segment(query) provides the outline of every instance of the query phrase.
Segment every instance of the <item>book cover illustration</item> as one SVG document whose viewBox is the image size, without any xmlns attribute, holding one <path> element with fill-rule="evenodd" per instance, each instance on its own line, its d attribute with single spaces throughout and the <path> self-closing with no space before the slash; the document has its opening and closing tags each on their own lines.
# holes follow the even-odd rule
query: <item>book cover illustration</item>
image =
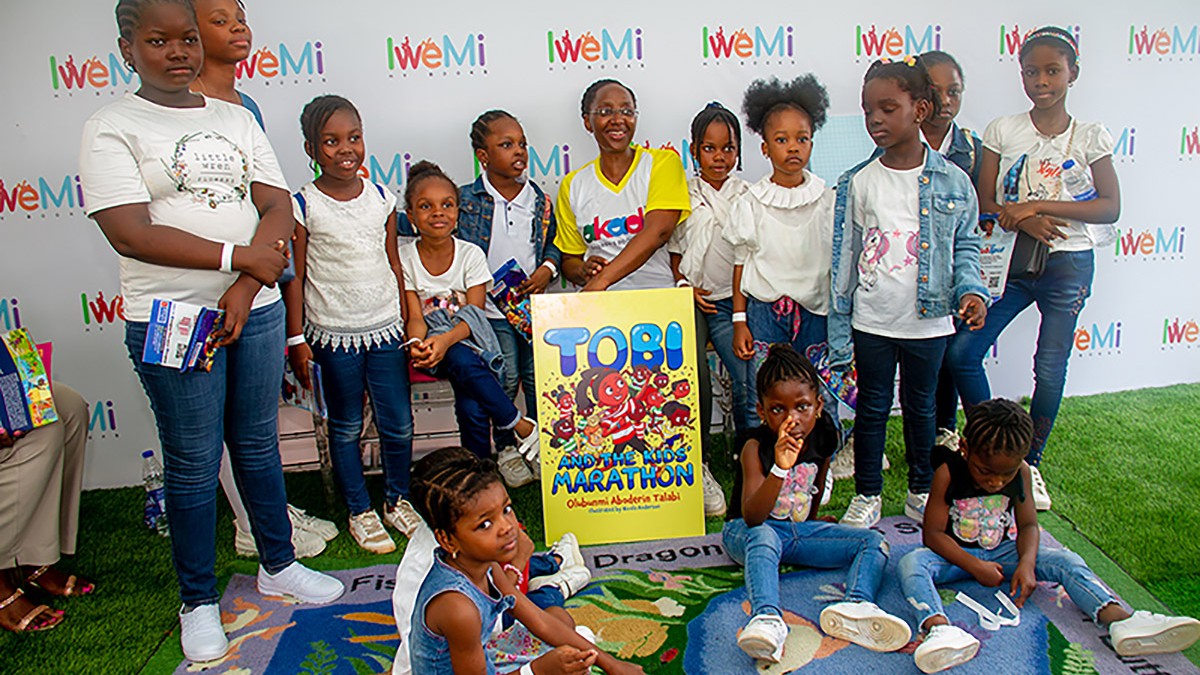
<svg viewBox="0 0 1200 675">
<path fill-rule="evenodd" d="M 179 369 L 182 373 L 197 370 L 210 371 L 217 348 L 215 333 L 220 327 L 225 311 L 182 302 L 154 299 L 143 354 L 143 362 Z"/>
<path fill-rule="evenodd" d="M 59 420 L 54 406 L 49 376 L 41 359 L 38 347 L 32 341 L 26 329 L 19 328 L 0 335 L 5 349 L 0 349 L 0 426 L 10 432 L 31 430 Z"/>
<path fill-rule="evenodd" d="M 490 292 L 490 296 L 498 309 L 512 325 L 528 337 L 532 338 L 532 323 L 529 296 L 518 294 L 517 289 L 529 278 L 514 259 L 510 259 L 493 273 L 493 287 Z"/>
<path fill-rule="evenodd" d="M 316 414 L 324 420 L 328 417 L 326 402 L 324 397 L 321 370 L 318 364 L 310 360 L 307 364 L 312 390 L 306 390 L 299 381 L 289 362 L 285 359 L 285 370 L 281 393 L 281 398 L 284 405 L 296 407 Z"/>
</svg>

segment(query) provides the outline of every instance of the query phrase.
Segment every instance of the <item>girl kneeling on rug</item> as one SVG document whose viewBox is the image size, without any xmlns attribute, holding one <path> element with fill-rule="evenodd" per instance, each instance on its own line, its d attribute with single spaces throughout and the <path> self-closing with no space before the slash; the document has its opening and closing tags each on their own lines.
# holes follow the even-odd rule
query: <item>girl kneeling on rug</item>
<svg viewBox="0 0 1200 675">
<path fill-rule="evenodd" d="M 738 638 L 738 646 L 753 658 L 779 662 L 788 632 L 780 608 L 779 565 L 785 563 L 827 568 L 848 567 L 846 600 L 824 608 L 819 620 L 823 632 L 876 651 L 891 652 L 907 644 L 912 633 L 906 623 L 873 604 L 888 558 L 882 533 L 818 520 L 818 511 L 830 457 L 838 446 L 837 427 L 823 405 L 818 374 L 811 362 L 785 343 L 772 345 L 757 375 L 758 413 L 763 422 L 741 448 L 741 518 L 726 523 L 722 538 L 729 555 L 744 566 L 752 617 Z"/>
<path fill-rule="evenodd" d="M 1112 646 L 1121 657 L 1181 651 L 1200 639 L 1200 621 L 1189 617 L 1172 617 L 1140 611 L 1130 615 L 1106 589 L 1080 556 L 1068 550 L 1041 547 L 1029 465 L 1024 461 L 1034 443 L 1035 427 L 1031 415 L 1015 402 L 995 398 L 970 407 L 958 453 L 943 446 L 934 448 L 934 477 L 924 517 L 923 546 L 904 555 L 898 566 L 904 595 L 915 610 L 918 628 L 927 635 L 914 652 L 915 664 L 925 673 L 937 672 L 971 660 L 981 648 L 978 639 L 948 621 L 935 585 L 973 579 L 985 586 L 1006 588 L 1020 608 L 1034 591 L 1039 579 L 1062 585 L 1071 600 L 1098 625 L 1107 625 Z"/>
<path fill-rule="evenodd" d="M 594 664 L 611 675 L 644 673 L 640 667 L 614 658 L 572 629 L 570 617 L 564 613 L 552 615 L 539 608 L 517 588 L 507 573 L 518 553 L 519 524 L 494 461 L 466 454 L 444 462 L 421 464 L 414 473 L 413 497 L 416 509 L 433 530 L 439 547 L 435 550 L 433 565 L 420 587 L 412 615 L 409 651 L 415 672 L 431 675 L 517 673 L 521 675 L 560 673 L 588 673 Z M 504 614 L 518 622 L 509 630 L 531 634 L 519 637 L 510 634 L 505 644 L 525 645 L 527 654 L 508 654 L 504 665 L 499 665 L 488 643 L 502 631 Z"/>
</svg>

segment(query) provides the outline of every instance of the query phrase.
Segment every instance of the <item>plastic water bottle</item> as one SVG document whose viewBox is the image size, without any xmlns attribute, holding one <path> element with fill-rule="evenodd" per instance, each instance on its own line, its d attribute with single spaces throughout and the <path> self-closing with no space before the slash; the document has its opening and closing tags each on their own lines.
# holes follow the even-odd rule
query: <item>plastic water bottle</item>
<svg viewBox="0 0 1200 675">
<path fill-rule="evenodd" d="M 146 493 L 144 505 L 144 522 L 147 527 L 154 530 L 161 536 L 169 536 L 168 522 L 165 507 L 165 491 L 162 466 L 155 457 L 153 450 L 148 449 L 142 452 L 143 460 L 142 475 Z"/>
<path fill-rule="evenodd" d="M 1062 165 L 1062 185 L 1075 201 L 1085 201 L 1097 198 L 1098 194 L 1094 187 L 1089 171 L 1085 168 L 1080 166 L 1072 159 L 1067 159 Z"/>
</svg>

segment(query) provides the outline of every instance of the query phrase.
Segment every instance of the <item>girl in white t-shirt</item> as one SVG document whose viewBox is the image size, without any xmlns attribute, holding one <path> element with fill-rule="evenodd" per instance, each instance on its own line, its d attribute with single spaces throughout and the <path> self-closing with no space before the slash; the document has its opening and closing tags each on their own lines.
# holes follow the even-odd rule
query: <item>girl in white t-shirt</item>
<svg viewBox="0 0 1200 675">
<path fill-rule="evenodd" d="M 980 274 L 976 200 L 968 175 L 921 140 L 920 125 L 938 109 L 929 76 L 919 56 L 896 62 L 875 61 L 866 73 L 861 100 L 868 132 L 883 152 L 851 169 L 839 179 L 833 229 L 832 302 L 829 321 L 830 364 L 837 369 L 849 365 L 852 356 L 857 368 L 857 398 L 854 443 L 856 495 L 840 522 L 857 527 L 870 527 L 880 519 L 884 445 L 898 365 L 909 487 L 904 514 L 920 522 L 932 480 L 930 456 L 936 433 L 935 391 L 947 341 L 954 332 L 953 316 L 959 316 L 973 331 L 984 324 L 987 293 Z"/>
<path fill-rule="evenodd" d="M 394 193 L 359 176 L 365 152 L 361 117 L 351 102 L 340 96 L 322 95 L 307 103 L 300 117 L 305 151 L 320 169 L 320 176 L 297 191 L 293 204 L 297 225 L 294 238 L 296 278 L 284 291 L 288 302 L 288 358 L 301 384 L 310 389 L 308 366 L 310 359 L 320 366 L 328 416 L 330 454 L 337 484 L 348 509 L 350 533 L 362 549 L 378 553 L 390 553 L 396 547 L 372 506 L 362 471 L 360 441 L 363 425 L 363 397 L 369 393 L 379 436 L 385 483 L 384 521 L 408 536 L 420 519 L 406 499 L 409 485 L 413 424 L 401 312 L 403 277 L 398 257 Z"/>
<path fill-rule="evenodd" d="M 749 187 L 733 204 L 729 226 L 722 232 L 726 243 L 733 246 L 732 290 L 733 352 L 748 364 L 749 401 L 757 401 L 753 378 L 772 343 L 785 343 L 818 364 L 827 348 L 826 316 L 829 304 L 830 252 L 834 197 L 823 181 L 807 169 L 813 146 L 813 135 L 824 123 L 829 102 L 825 88 L 811 73 L 785 83 L 775 78 L 754 81 L 747 90 L 742 105 L 749 128 L 762 137 L 761 152 L 771 161 L 772 172 Z M 838 421 L 837 400 L 827 387 L 821 388 L 826 410 Z"/>
<path fill-rule="evenodd" d="M 964 406 L 968 408 L 992 397 L 983 364 L 983 357 L 1010 322 L 1035 302 L 1041 316 L 1034 360 L 1035 385 L 1030 410 L 1035 423 L 1034 445 L 1026 460 L 1032 468 L 1035 503 L 1040 510 L 1051 506 L 1038 466 L 1060 404 L 1066 380 L 1066 369 L 1078 316 L 1091 293 L 1094 270 L 1094 249 L 1111 243 L 1114 232 L 1111 225 L 1120 215 L 1120 188 L 1112 160 L 1113 139 L 1101 123 L 1076 121 L 1066 110 L 1066 96 L 1079 74 L 1077 46 L 1071 32 L 1049 26 L 1028 34 L 1019 53 L 1024 91 L 1034 105 L 1030 111 L 998 118 L 987 126 L 978 188 L 980 208 L 986 225 L 997 223 L 1006 230 L 1022 233 L 1051 247 L 1043 273 L 1037 278 L 1009 278 L 1002 295 L 991 308 L 987 326 L 978 332 L 960 331 L 949 346 L 949 357 Z M 1068 159 L 1089 170 L 1097 195 L 1086 201 L 1075 201 L 1062 184 L 1063 165 Z"/>
<path fill-rule="evenodd" d="M 125 345 L 154 412 L 162 448 L 172 552 L 183 605 L 180 611 L 182 653 L 193 662 L 222 658 L 229 649 L 217 603 L 220 597 L 214 569 L 217 479 L 223 440 L 228 446 L 238 484 L 243 487 L 260 559 L 257 583 L 260 592 L 319 604 L 333 601 L 345 591 L 341 582 L 295 563 L 278 445 L 277 404 L 283 374 L 284 312 L 275 283 L 286 265 L 285 247 L 294 225 L 286 185 L 267 138 L 246 109 L 188 91 L 204 59 L 195 14 L 188 0 L 121 0 L 116 8 L 121 56 L 140 77 L 139 88 L 98 110 L 84 125 L 80 169 L 87 210 L 118 254 L 126 314 Z M 141 360 L 155 299 L 222 308 L 225 314 L 211 371 L 189 372 Z"/>
<path fill-rule="evenodd" d="M 485 460 L 491 455 L 491 426 L 512 430 L 518 439 L 518 449 L 529 461 L 536 461 L 538 442 L 536 422 L 520 413 L 498 380 L 502 359 L 497 341 L 484 312 L 487 289 L 492 280 L 485 255 L 480 247 L 453 237 L 458 215 L 458 187 L 438 166 L 424 160 L 410 167 L 405 194 L 406 214 L 421 237 L 400 247 L 399 256 L 403 267 L 407 334 L 418 341 L 409 348 L 414 366 L 448 379 L 453 387 L 461 444 Z"/>
</svg>

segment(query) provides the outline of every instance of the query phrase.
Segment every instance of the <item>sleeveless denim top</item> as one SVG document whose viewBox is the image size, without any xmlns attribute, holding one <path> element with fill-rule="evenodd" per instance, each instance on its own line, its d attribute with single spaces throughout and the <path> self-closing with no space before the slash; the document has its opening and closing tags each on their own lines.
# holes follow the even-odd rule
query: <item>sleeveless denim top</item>
<svg viewBox="0 0 1200 675">
<path fill-rule="evenodd" d="M 440 594 L 450 591 L 457 591 L 471 600 L 477 608 L 481 621 L 480 645 L 486 644 L 500 615 L 515 606 L 514 596 L 505 596 L 498 599 L 489 596 L 478 589 L 464 574 L 445 563 L 445 550 L 438 548 L 435 552 L 433 565 L 420 587 L 412 616 L 409 650 L 414 672 L 431 675 L 453 675 L 448 642 L 445 638 L 432 632 L 425 623 L 426 609 L 430 601 Z M 495 675 L 495 666 L 489 657 L 487 675 Z M 489 570 L 488 575 L 489 585 L 494 588 Z"/>
</svg>

